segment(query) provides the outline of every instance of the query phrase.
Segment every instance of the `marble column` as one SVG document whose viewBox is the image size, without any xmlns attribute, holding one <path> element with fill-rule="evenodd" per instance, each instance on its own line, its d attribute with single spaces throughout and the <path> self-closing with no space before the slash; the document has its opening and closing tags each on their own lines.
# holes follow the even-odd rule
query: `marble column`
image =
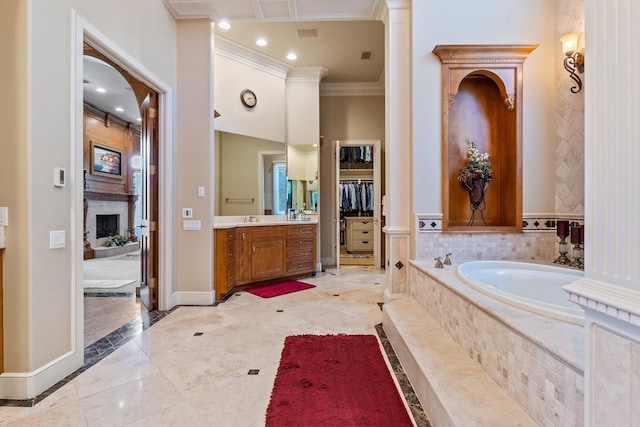
<svg viewBox="0 0 640 427">
<path fill-rule="evenodd" d="M 408 272 L 411 246 L 411 147 L 411 0 L 386 0 L 387 14 L 385 20 L 385 50 L 387 54 L 385 60 L 385 84 L 386 124 L 385 128 L 386 214 L 384 231 L 386 235 L 386 280 L 385 299 L 389 300 L 407 292 Z"/>
<path fill-rule="evenodd" d="M 584 74 L 585 112 L 585 278 L 565 288 L 571 300 L 585 308 L 586 359 L 585 372 L 585 426 L 640 426 L 640 356 L 640 220 L 640 196 L 637 172 L 640 168 L 640 121 L 640 85 L 636 73 L 640 66 L 640 34 L 637 23 L 640 19 L 640 9 L 637 0 L 585 0 L 585 70 Z"/>
</svg>

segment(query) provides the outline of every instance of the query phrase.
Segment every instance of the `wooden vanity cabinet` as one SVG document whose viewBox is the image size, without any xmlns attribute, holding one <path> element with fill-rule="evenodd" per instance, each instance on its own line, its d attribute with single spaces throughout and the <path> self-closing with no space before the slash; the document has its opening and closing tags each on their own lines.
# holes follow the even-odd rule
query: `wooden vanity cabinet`
<svg viewBox="0 0 640 427">
<path fill-rule="evenodd" d="M 216 289 L 216 293 L 226 294 L 236 284 L 236 233 L 235 229 L 220 229 L 215 231 L 214 240 L 214 279 L 217 287 L 221 287 Z"/>
<path fill-rule="evenodd" d="M 286 272 L 290 274 L 313 271 L 315 262 L 315 226 L 309 225 L 301 225 L 299 226 L 290 226 L 286 227 Z"/>
<path fill-rule="evenodd" d="M 267 226 L 263 227 L 255 227 L 251 232 L 251 254 L 250 258 L 251 272 L 251 281 L 256 281 L 269 279 L 283 276 L 285 272 L 284 253 L 284 231 L 282 226 Z"/>
<path fill-rule="evenodd" d="M 284 278 L 300 277 L 313 272 L 315 267 L 316 243 L 316 224 L 296 224 L 294 225 L 272 225 L 218 229 L 214 230 L 215 238 L 215 246 L 214 259 L 216 300 L 220 300 L 223 296 L 235 287 L 257 284 Z"/>
</svg>

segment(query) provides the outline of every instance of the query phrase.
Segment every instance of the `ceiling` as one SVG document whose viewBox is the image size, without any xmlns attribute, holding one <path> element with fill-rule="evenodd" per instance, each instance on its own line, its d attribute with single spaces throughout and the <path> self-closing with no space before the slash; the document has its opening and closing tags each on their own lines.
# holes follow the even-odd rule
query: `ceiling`
<svg viewBox="0 0 640 427">
<path fill-rule="evenodd" d="M 209 18 L 216 23 L 227 20 L 231 25 L 231 29 L 223 30 L 216 25 L 214 32 L 216 39 L 223 38 L 245 49 L 249 49 L 291 67 L 324 67 L 329 71 L 321 83 L 384 83 L 384 25 L 380 20 L 384 12 L 384 0 L 178 0 L 165 0 L 166 6 L 177 19 Z M 84 93 L 85 101 L 106 112 L 112 113 L 137 126 L 139 114 L 134 95 L 129 86 L 116 70 L 99 60 L 85 56 L 84 75 Z M 259 36 L 268 40 L 268 46 L 260 47 L 254 43 Z M 294 62 L 285 58 L 290 51 L 298 55 Z M 98 86 L 102 87 L 108 92 L 102 94 L 95 91 Z M 370 52 L 370 59 L 362 59 L 364 52 Z M 120 106 L 125 112 L 117 112 L 113 109 Z"/>
</svg>

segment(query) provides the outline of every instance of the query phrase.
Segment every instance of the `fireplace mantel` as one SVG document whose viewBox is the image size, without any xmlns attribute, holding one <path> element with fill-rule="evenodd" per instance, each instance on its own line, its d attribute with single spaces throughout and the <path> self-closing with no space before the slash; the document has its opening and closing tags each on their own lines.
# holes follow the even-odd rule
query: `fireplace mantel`
<svg viewBox="0 0 640 427">
<path fill-rule="evenodd" d="M 138 196 L 133 194 L 115 193 L 111 193 L 88 191 L 84 191 L 84 197 L 88 200 L 113 201 L 117 201 L 128 202 L 137 200 Z"/>
</svg>

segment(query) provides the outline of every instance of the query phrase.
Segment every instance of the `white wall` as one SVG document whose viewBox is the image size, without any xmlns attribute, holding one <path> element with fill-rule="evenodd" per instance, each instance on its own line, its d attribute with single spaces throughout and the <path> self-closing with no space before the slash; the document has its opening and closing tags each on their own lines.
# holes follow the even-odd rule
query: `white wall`
<svg viewBox="0 0 640 427">
<path fill-rule="evenodd" d="M 225 57 L 214 54 L 214 107 L 221 115 L 215 119 L 215 129 L 221 131 L 281 142 L 285 142 L 285 82 L 284 77 L 279 77 Z M 248 109 L 241 104 L 240 97 L 241 90 L 249 88 L 257 95 L 257 105 L 252 109 Z"/>
<path fill-rule="evenodd" d="M 437 44 L 541 44 L 524 62 L 523 137 L 523 213 L 554 212 L 554 122 L 553 109 L 555 45 L 555 0 L 523 0 L 515 2 L 510 0 L 460 1 L 421 0 L 412 2 L 413 30 L 413 148 L 414 213 L 441 213 L 441 113 L 440 109 L 441 89 L 441 63 L 432 51 Z"/>
</svg>

